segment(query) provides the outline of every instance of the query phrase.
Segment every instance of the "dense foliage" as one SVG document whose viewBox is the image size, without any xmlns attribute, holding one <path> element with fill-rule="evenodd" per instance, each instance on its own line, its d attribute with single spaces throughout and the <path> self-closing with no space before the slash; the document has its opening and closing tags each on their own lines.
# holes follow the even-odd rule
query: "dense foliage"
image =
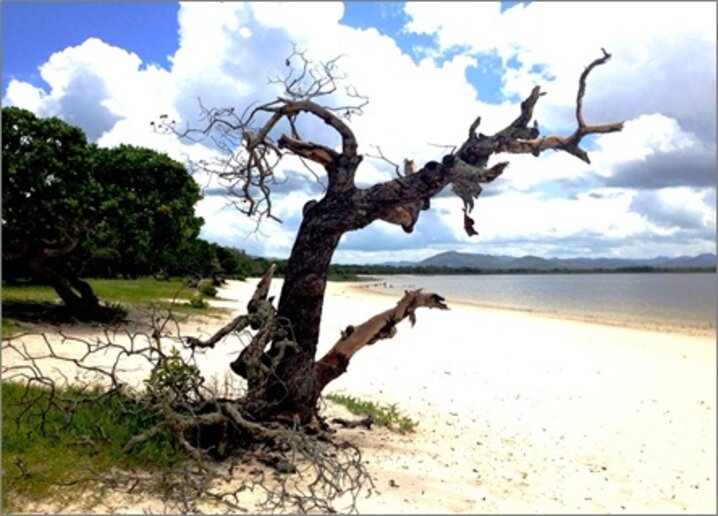
<svg viewBox="0 0 718 516">
<path fill-rule="evenodd" d="M 10 107 L 2 109 L 2 201 L 3 279 L 10 280 L 22 277 L 31 277 L 52 285 L 71 311 L 89 313 L 99 306 L 90 286 L 78 277 L 119 277 L 132 278 L 151 274 L 160 277 L 178 276 L 211 277 L 223 276 L 240 277 L 262 273 L 266 268 L 238 250 L 225 248 L 197 238 L 204 220 L 195 216 L 194 206 L 201 198 L 199 187 L 184 166 L 161 153 L 148 149 L 126 145 L 108 149 L 89 143 L 81 130 L 55 118 L 41 119 L 25 109 Z"/>
<path fill-rule="evenodd" d="M 91 221 L 95 218 L 99 186 L 93 179 L 89 165 L 91 150 L 82 131 L 55 118 L 39 119 L 27 110 L 11 107 L 2 109 L 2 213 L 3 259 L 7 259 L 38 254 L 51 255 L 69 253 L 87 232 Z"/>
<path fill-rule="evenodd" d="M 194 215 L 194 206 L 201 198 L 199 188 L 184 166 L 164 155 L 148 149 L 124 145 L 111 149 L 92 148 L 92 179 L 100 184 L 100 197 L 92 230 L 84 241 L 79 256 L 87 264 L 84 273 L 92 275 L 134 277 L 178 269 L 185 257 L 193 252 L 203 220 Z"/>
</svg>

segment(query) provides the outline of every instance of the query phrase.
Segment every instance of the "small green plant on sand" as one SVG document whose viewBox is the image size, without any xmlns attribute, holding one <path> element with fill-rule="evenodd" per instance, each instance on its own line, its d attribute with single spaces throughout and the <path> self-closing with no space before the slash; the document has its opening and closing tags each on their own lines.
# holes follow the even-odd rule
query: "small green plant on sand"
<svg viewBox="0 0 718 516">
<path fill-rule="evenodd" d="M 211 283 L 204 283 L 199 287 L 199 291 L 200 291 L 202 295 L 209 297 L 216 297 L 216 296 L 218 292 L 217 288 L 212 285 Z"/>
<path fill-rule="evenodd" d="M 183 360 L 177 349 L 172 349 L 169 355 L 162 359 L 152 371 L 150 377 L 144 381 L 148 394 L 152 396 L 161 397 L 167 397 L 170 399 L 183 398 L 187 398 L 192 392 L 196 392 L 202 384 L 202 378 L 196 366 L 188 364 Z"/>
<path fill-rule="evenodd" d="M 396 404 L 379 404 L 372 401 L 361 400 L 353 396 L 341 394 L 327 394 L 324 398 L 344 406 L 352 413 L 356 415 L 371 416 L 374 422 L 378 425 L 403 434 L 413 432 L 418 425 L 418 423 L 399 411 Z"/>
<path fill-rule="evenodd" d="M 187 304 L 192 308 L 199 309 L 206 309 L 210 306 L 209 305 L 204 299 L 197 297 L 196 298 L 192 298 Z"/>
</svg>

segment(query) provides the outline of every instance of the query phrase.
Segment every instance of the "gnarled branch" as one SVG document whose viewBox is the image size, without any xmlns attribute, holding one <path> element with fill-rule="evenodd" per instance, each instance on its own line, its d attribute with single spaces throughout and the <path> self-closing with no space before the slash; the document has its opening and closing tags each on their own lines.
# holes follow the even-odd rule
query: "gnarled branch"
<svg viewBox="0 0 718 516">
<path fill-rule="evenodd" d="M 491 182 L 502 174 L 509 162 L 500 162 L 488 168 L 489 156 L 500 152 L 532 154 L 538 156 L 542 151 L 550 149 L 565 151 L 590 164 L 588 154 L 578 146 L 582 138 L 589 134 L 614 132 L 622 130 L 623 122 L 598 125 L 586 125 L 583 119 L 582 106 L 588 74 L 596 67 L 610 60 L 610 55 L 604 51 L 604 55 L 587 66 L 580 78 L 576 112 L 578 127 L 570 136 L 554 135 L 539 137 L 538 122 L 531 124 L 534 108 L 542 94 L 539 86 L 534 87 L 531 93 L 521 104 L 519 116 L 505 128 L 491 136 L 475 133 L 482 119 L 478 116 L 469 128 L 469 136 L 456 153 L 444 156 L 441 163 L 429 162 L 415 174 L 377 185 L 355 196 L 360 213 L 368 215 L 357 220 L 356 228 L 363 227 L 377 218 L 399 225 L 407 232 L 412 231 L 421 210 L 428 207 L 429 199 L 441 191 L 446 185 L 451 184 L 454 192 L 461 198 L 464 204 L 463 226 L 469 236 L 478 234 L 474 228 L 474 221 L 469 215 L 474 206 L 474 199 L 478 198 L 482 190 L 481 184 Z"/>
<path fill-rule="evenodd" d="M 594 60 L 585 68 L 580 77 L 576 105 L 577 128 L 570 136 L 554 135 L 539 137 L 538 123 L 534 122 L 533 126 L 529 127 L 535 105 L 542 94 L 539 86 L 534 87 L 530 95 L 521 103 L 521 115 L 504 129 L 490 137 L 471 134 L 457 154 L 472 165 L 484 164 L 491 154 L 503 152 L 518 154 L 531 154 L 538 157 L 541 152 L 549 149 L 565 151 L 590 164 L 588 154 L 578 146 L 582 138 L 589 134 L 607 133 L 620 131 L 623 127 L 623 121 L 597 125 L 587 125 L 584 120 L 582 111 L 588 75 L 596 67 L 609 61 L 612 56 L 602 49 L 603 56 Z"/>
<path fill-rule="evenodd" d="M 395 307 L 374 316 L 359 326 L 350 326 L 342 333 L 341 337 L 327 354 L 315 364 L 315 373 L 320 391 L 330 382 L 345 372 L 353 355 L 365 346 L 373 344 L 379 340 L 393 337 L 396 333 L 396 325 L 407 317 L 413 326 L 416 321 L 415 310 L 420 307 L 435 308 L 445 310 L 449 309 L 440 295 L 433 293 L 425 293 L 420 289 L 412 291 L 405 291 L 405 295 L 400 299 Z"/>
<path fill-rule="evenodd" d="M 241 114 L 233 108 L 207 109 L 200 102 L 201 118 L 205 120 L 204 127 L 180 129 L 165 114 L 152 124 L 156 131 L 174 134 L 181 139 L 197 142 L 208 140 L 224 155 L 220 158 L 203 159 L 193 164 L 195 169 L 202 171 L 219 180 L 236 199 L 231 202 L 239 211 L 259 220 L 265 217 L 280 221 L 272 214 L 271 189 L 275 183 L 274 170 L 286 152 L 317 163 L 325 168 L 328 178 L 328 192 L 342 192 L 353 189 L 355 170 L 363 158 L 357 152 L 357 142 L 354 134 L 344 120 L 361 113 L 368 100 L 350 86 L 345 87 L 345 97 L 349 99 L 345 105 L 320 105 L 316 101 L 335 93 L 345 77 L 338 73 L 336 62 L 339 58 L 315 65 L 306 59 L 304 53 L 296 50 L 286 61 L 289 71 L 284 78 L 276 78 L 269 83 L 280 85 L 283 91 L 274 100 L 261 104 L 249 105 Z M 297 122 L 300 115 L 310 115 L 321 120 L 335 131 L 341 138 L 341 152 L 302 138 Z M 289 133 L 277 139 L 273 134 L 282 122 L 289 124 Z M 293 66 L 299 60 L 299 69 Z"/>
<path fill-rule="evenodd" d="M 250 326 L 255 326 L 259 323 L 257 314 L 262 304 L 267 302 L 267 297 L 273 274 L 276 268 L 276 264 L 272 264 L 258 283 L 254 293 L 247 306 L 248 314 L 243 314 L 237 317 L 221 328 L 210 337 L 204 340 L 191 336 L 185 337 L 185 342 L 192 348 L 212 348 L 221 340 L 231 333 L 241 331 Z"/>
<path fill-rule="evenodd" d="M 297 138 L 292 138 L 282 134 L 278 142 L 279 148 L 286 149 L 300 157 L 305 158 L 320 164 L 325 167 L 330 167 L 334 165 L 339 156 L 334 150 L 319 144 L 306 142 Z"/>
</svg>

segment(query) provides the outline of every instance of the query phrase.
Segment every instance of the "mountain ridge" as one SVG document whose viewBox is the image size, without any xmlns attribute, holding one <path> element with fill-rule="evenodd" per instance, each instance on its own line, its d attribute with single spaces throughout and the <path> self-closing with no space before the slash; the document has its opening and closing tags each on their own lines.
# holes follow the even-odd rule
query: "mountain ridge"
<svg viewBox="0 0 718 516">
<path fill-rule="evenodd" d="M 591 258 L 584 257 L 576 258 L 546 258 L 533 255 L 516 256 L 469 253 L 455 251 L 447 251 L 419 261 L 386 262 L 380 265 L 402 267 L 432 267 L 465 268 L 490 270 L 503 269 L 547 270 L 562 269 L 569 270 L 592 269 L 618 269 L 630 267 L 675 268 L 716 268 L 716 254 L 710 253 L 704 253 L 692 256 L 687 255 L 675 257 L 658 256 L 653 258 L 639 259 L 601 257 Z"/>
</svg>

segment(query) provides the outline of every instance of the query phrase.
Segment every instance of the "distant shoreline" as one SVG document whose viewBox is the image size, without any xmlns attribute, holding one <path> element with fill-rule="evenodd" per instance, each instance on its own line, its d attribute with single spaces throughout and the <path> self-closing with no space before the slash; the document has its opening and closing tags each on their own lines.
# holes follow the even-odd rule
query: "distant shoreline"
<svg viewBox="0 0 718 516">
<path fill-rule="evenodd" d="M 503 306 L 475 301 L 450 296 L 446 298 L 450 306 L 459 305 L 479 309 L 531 315 L 536 317 L 584 323 L 610 327 L 623 328 L 691 336 L 714 337 L 717 331 L 715 327 L 685 325 L 665 323 L 661 324 L 634 320 L 613 320 L 603 317 L 584 316 L 562 312 L 554 312 L 522 307 Z M 373 285 L 357 282 L 357 284 L 349 286 L 351 291 L 360 292 L 364 295 L 368 293 L 390 299 L 398 300 L 397 295 L 391 292 L 380 290 Z M 373 281 L 382 281 L 374 277 Z"/>
<path fill-rule="evenodd" d="M 444 289 L 439 287 L 435 280 L 425 283 L 418 278 L 440 278 L 448 275 L 429 275 L 404 274 L 400 275 L 388 275 L 366 276 L 348 285 L 351 290 L 391 298 L 396 298 L 398 290 L 421 287 L 440 293 L 453 305 L 463 305 L 483 309 L 524 313 L 539 317 L 576 321 L 594 324 L 682 334 L 687 335 L 716 336 L 715 320 L 708 319 L 703 321 L 684 319 L 679 316 L 658 316 L 648 317 L 641 315 L 641 311 L 634 312 L 630 310 L 617 315 L 600 308 L 593 313 L 590 305 L 576 311 L 562 303 L 549 303 L 538 305 L 515 303 L 497 298 L 490 293 L 480 299 L 466 293 L 456 292 L 452 286 L 460 279 L 451 283 Z M 409 285 L 412 277 L 417 279 L 416 285 Z M 454 277 L 462 275 L 450 275 Z"/>
<path fill-rule="evenodd" d="M 647 266 L 634 266 L 614 268 L 603 268 L 567 269 L 563 268 L 543 269 L 519 268 L 494 269 L 441 266 L 411 267 L 404 267 L 377 265 L 332 265 L 330 269 L 330 275 L 341 277 L 356 277 L 378 275 L 385 276 L 398 275 L 524 275 L 553 274 L 557 275 L 576 274 L 657 274 L 665 273 L 676 274 L 714 273 L 718 271 L 716 267 L 694 267 L 666 268 Z"/>
<path fill-rule="evenodd" d="M 663 269 L 648 267 L 632 267 L 616 269 L 554 269 L 550 270 L 530 269 L 467 269 L 459 268 L 445 267 L 438 270 L 433 269 L 429 270 L 421 268 L 400 269 L 400 272 L 387 272 L 375 273 L 383 276 L 392 275 L 503 275 L 518 274 L 522 275 L 553 274 L 561 275 L 568 274 L 629 274 L 644 273 L 649 274 L 672 273 L 670 274 L 714 273 L 718 272 L 716 268 L 689 268 Z"/>
</svg>

